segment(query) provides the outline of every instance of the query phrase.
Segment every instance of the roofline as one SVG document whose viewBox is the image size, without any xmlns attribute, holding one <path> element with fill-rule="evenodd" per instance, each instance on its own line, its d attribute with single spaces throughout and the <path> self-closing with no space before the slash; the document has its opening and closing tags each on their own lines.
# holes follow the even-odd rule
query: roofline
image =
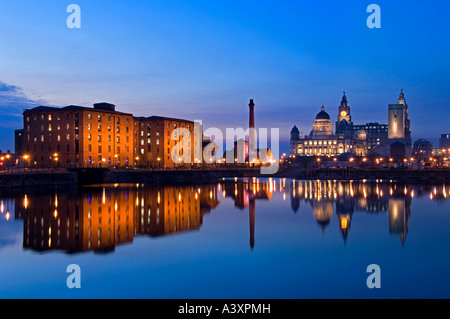
<svg viewBox="0 0 450 319">
<path fill-rule="evenodd" d="M 28 111 L 58 111 L 77 110 L 82 110 L 99 112 L 106 113 L 114 113 L 124 115 L 134 116 L 132 115 L 134 114 L 117 111 L 113 111 L 100 109 L 96 109 L 92 107 L 81 106 L 75 105 L 67 105 L 69 106 L 62 107 L 58 107 L 40 106 L 30 109 L 26 109 L 22 110 L 25 112 Z M 37 109 L 42 108 L 42 110 Z"/>
<path fill-rule="evenodd" d="M 195 122 L 191 120 L 182 119 L 178 118 L 173 118 L 161 116 L 154 116 L 146 117 L 140 116 L 142 117 L 136 116 L 133 117 L 137 120 L 162 120 L 177 121 L 193 123 L 194 124 Z"/>
</svg>

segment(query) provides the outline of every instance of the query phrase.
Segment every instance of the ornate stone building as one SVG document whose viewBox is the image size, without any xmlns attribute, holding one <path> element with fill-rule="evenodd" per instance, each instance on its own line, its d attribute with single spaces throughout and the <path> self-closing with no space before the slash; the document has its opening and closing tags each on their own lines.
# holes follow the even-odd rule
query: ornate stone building
<svg viewBox="0 0 450 319">
<path fill-rule="evenodd" d="M 335 156 L 345 153 L 349 153 L 361 156 L 367 155 L 366 131 L 356 131 L 354 130 L 347 98 L 344 91 L 344 94 L 339 109 L 338 119 L 336 123 L 336 130 L 333 134 L 333 124 L 329 115 L 325 110 L 325 106 L 321 106 L 321 110 L 317 115 L 313 124 L 313 128 L 309 135 L 301 137 L 298 129 L 295 125 L 291 132 L 290 149 L 291 155 L 302 156 Z"/>
</svg>

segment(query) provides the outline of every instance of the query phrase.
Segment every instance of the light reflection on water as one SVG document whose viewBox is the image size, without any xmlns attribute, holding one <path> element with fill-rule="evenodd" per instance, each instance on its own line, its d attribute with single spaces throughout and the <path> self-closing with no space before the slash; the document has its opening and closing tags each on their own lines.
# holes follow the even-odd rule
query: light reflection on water
<svg viewBox="0 0 450 319">
<path fill-rule="evenodd" d="M 302 245 L 297 242 L 290 243 L 288 248 L 282 239 L 277 239 L 279 250 L 275 254 L 279 259 L 284 249 L 313 249 L 318 252 L 330 249 L 330 245 L 319 242 L 307 244 L 311 232 L 326 235 L 339 233 L 341 247 L 352 252 L 355 256 L 363 252 L 347 245 L 355 219 L 363 220 L 365 216 L 383 215 L 387 217 L 381 233 L 398 237 L 399 244 L 395 249 L 403 249 L 409 233 L 427 230 L 428 234 L 449 220 L 435 219 L 435 226 L 429 222 L 421 229 L 410 229 L 410 224 L 415 214 L 425 214 L 426 202 L 438 204 L 448 209 L 448 200 L 450 196 L 450 184 L 401 184 L 390 181 L 309 181 L 286 179 L 259 178 L 225 179 L 214 185 L 166 186 L 157 186 L 138 184 L 95 185 L 78 189 L 45 191 L 41 190 L 30 190 L 25 193 L 2 196 L 0 204 L 0 227 L 13 223 L 21 223 L 22 253 L 33 252 L 45 259 L 49 252 L 64 252 L 77 255 L 92 252 L 114 256 L 117 246 L 134 253 L 131 245 L 139 238 L 161 238 L 157 244 L 163 246 L 166 236 L 178 234 L 180 242 L 189 243 L 201 230 L 210 237 L 202 240 L 232 245 L 229 236 L 224 236 L 220 231 L 225 220 L 233 224 L 233 211 L 248 213 L 245 223 L 247 242 L 244 247 L 251 253 L 258 249 L 258 240 L 265 244 L 260 246 L 263 253 L 269 239 L 274 240 L 273 233 L 281 237 L 302 239 Z M 313 225 L 313 230 L 303 231 L 303 235 L 293 232 L 290 219 L 285 225 L 286 216 L 307 214 L 316 222 L 310 225 L 301 220 L 309 229 Z M 10 232 L 1 232 L 0 237 L 0 257 L 7 258 L 4 248 L 15 245 Z M 370 220 L 358 223 L 359 229 L 355 229 L 355 238 L 371 237 L 372 233 L 363 234 L 362 227 L 372 228 Z M 214 258 L 219 251 L 213 249 L 196 252 L 203 257 Z M 449 231 L 445 231 L 440 235 L 443 242 L 447 243 Z M 215 230 L 213 236 L 206 230 Z M 285 293 L 292 292 L 290 285 Z M 415 200 L 419 203 L 415 212 Z M 241 225 L 236 225 L 235 229 L 242 229 Z M 448 259 L 438 261 L 446 264 Z M 247 298 L 256 297 L 247 294 Z"/>
<path fill-rule="evenodd" d="M 74 196 L 73 192 L 56 191 L 50 194 L 24 194 L 18 197 L 1 200 L 0 205 L 1 217 L 5 223 L 11 219 L 11 208 L 16 220 L 23 220 L 23 247 L 37 251 L 58 250 L 65 250 L 69 252 L 98 251 L 114 251 L 115 246 L 132 242 L 135 236 L 145 235 L 154 237 L 200 229 L 203 224 L 203 216 L 218 207 L 222 200 L 231 199 L 236 207 L 240 209 L 248 208 L 250 223 L 250 243 L 254 246 L 255 201 L 270 201 L 276 192 L 282 194 L 283 202 L 289 199 L 292 211 L 296 213 L 306 204 L 311 205 L 314 217 L 323 232 L 335 214 L 338 219 L 338 225 L 345 241 L 351 227 L 352 216 L 355 211 L 363 211 L 369 213 L 387 213 L 389 217 L 389 233 L 398 234 L 401 242 L 405 240 L 411 215 L 411 202 L 414 197 L 426 197 L 433 201 L 445 201 L 450 195 L 450 185 L 408 185 L 379 181 L 375 182 L 309 181 L 286 179 L 258 178 L 248 179 L 225 179 L 220 183 L 212 185 L 190 186 L 153 186 L 140 184 L 104 185 L 85 187 Z"/>
</svg>

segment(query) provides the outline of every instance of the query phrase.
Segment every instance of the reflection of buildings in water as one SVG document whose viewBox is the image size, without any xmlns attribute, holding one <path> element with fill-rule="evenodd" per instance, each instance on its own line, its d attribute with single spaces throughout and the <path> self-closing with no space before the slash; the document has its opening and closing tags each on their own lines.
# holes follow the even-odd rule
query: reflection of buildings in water
<svg viewBox="0 0 450 319">
<path fill-rule="evenodd" d="M 104 189 L 84 192 L 77 197 L 64 193 L 56 194 L 52 196 L 39 196 L 27 195 L 27 207 L 16 207 L 23 212 L 24 228 L 23 246 L 37 251 L 56 250 L 66 250 L 70 252 L 76 252 L 93 250 L 99 252 L 113 251 L 116 245 L 133 241 L 133 220 L 132 216 L 133 204 L 133 197 L 128 191 L 108 190 Z"/>
<path fill-rule="evenodd" d="M 22 203 L 16 202 L 16 208 L 17 216 L 22 216 L 24 221 L 23 234 L 23 246 L 37 251 L 58 250 L 65 250 L 69 252 L 76 252 L 89 251 L 104 252 L 113 251 L 116 245 L 133 242 L 133 235 L 142 234 L 157 236 L 200 228 L 202 221 L 202 214 L 218 206 L 216 186 L 198 188 L 172 187 L 147 188 L 131 187 L 88 189 L 74 196 L 74 194 L 62 193 L 49 196 L 41 196 L 25 195 Z"/>
<path fill-rule="evenodd" d="M 231 197 L 234 201 L 235 207 L 240 209 L 244 209 L 249 206 L 250 198 L 267 200 L 270 200 L 275 190 L 275 183 L 270 179 L 261 183 L 259 179 L 254 178 L 248 181 L 237 181 L 234 183 L 223 183 L 224 194 L 225 197 Z"/>
<path fill-rule="evenodd" d="M 338 217 L 339 225 L 340 230 L 344 240 L 344 243 L 346 243 L 351 225 L 352 216 L 354 212 L 356 204 L 357 206 L 360 201 L 356 201 L 352 198 L 346 199 L 342 197 L 338 197 L 336 200 L 336 213 Z"/>
<path fill-rule="evenodd" d="M 333 215 L 333 202 L 330 200 L 323 200 L 319 201 L 314 201 L 313 204 L 313 213 L 314 217 L 319 225 L 320 225 L 323 233 L 325 232 L 325 228 L 330 222 Z"/>
<path fill-rule="evenodd" d="M 411 200 L 403 198 L 389 199 L 388 214 L 389 212 L 389 234 L 398 234 L 402 245 L 404 244 L 409 226 L 409 220 L 411 213 Z"/>
<path fill-rule="evenodd" d="M 223 186 L 224 191 L 223 193 L 224 197 L 231 197 L 234 201 L 235 207 L 242 209 L 249 208 L 250 241 L 250 245 L 251 249 L 254 249 L 255 243 L 255 212 L 256 200 L 270 200 L 276 188 L 276 183 L 271 178 L 261 183 L 259 179 L 253 178 L 248 181 L 236 181 L 233 183 L 224 183 Z"/>
<path fill-rule="evenodd" d="M 338 219 L 338 224 L 344 240 L 346 243 L 350 229 L 353 216 L 355 212 L 376 213 L 389 213 L 389 227 L 390 233 L 396 233 L 400 235 L 401 242 L 404 243 L 408 227 L 409 218 L 411 214 L 411 198 L 420 194 L 429 194 L 430 198 L 447 198 L 447 189 L 445 185 L 441 187 L 421 186 L 416 187 L 408 185 L 392 183 L 382 183 L 327 181 L 296 181 L 294 180 L 288 190 L 291 195 L 291 207 L 295 213 L 300 206 L 302 200 L 311 204 L 316 221 L 320 224 L 323 232 L 333 217 L 333 204 L 335 204 L 335 208 Z"/>
<path fill-rule="evenodd" d="M 135 215 L 136 227 L 135 232 L 138 233 L 153 236 L 160 236 L 173 233 L 192 230 L 199 229 L 203 221 L 203 215 L 218 206 L 220 203 L 217 198 L 217 185 L 212 186 L 190 187 L 182 187 L 146 188 L 139 190 L 137 194 Z"/>
</svg>

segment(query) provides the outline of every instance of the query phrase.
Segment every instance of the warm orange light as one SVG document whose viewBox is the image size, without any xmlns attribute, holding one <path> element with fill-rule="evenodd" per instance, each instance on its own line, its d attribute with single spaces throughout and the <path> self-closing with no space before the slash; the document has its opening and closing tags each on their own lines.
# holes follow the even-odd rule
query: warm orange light
<svg viewBox="0 0 450 319">
<path fill-rule="evenodd" d="M 8 159 L 11 157 L 8 153 L 6 156 L 7 160 Z"/>
<path fill-rule="evenodd" d="M 366 162 L 367 160 L 367 158 L 365 158 L 364 157 L 363 162 Z"/>
<path fill-rule="evenodd" d="M 395 159 L 391 158 L 389 160 L 390 162 L 394 162 L 392 161 Z"/>
<path fill-rule="evenodd" d="M 341 223 L 341 229 L 347 229 L 348 227 L 348 220 L 346 218 L 342 218 Z"/>
<path fill-rule="evenodd" d="M 350 162 L 353 162 L 354 160 L 354 158 L 350 158 Z"/>
</svg>

